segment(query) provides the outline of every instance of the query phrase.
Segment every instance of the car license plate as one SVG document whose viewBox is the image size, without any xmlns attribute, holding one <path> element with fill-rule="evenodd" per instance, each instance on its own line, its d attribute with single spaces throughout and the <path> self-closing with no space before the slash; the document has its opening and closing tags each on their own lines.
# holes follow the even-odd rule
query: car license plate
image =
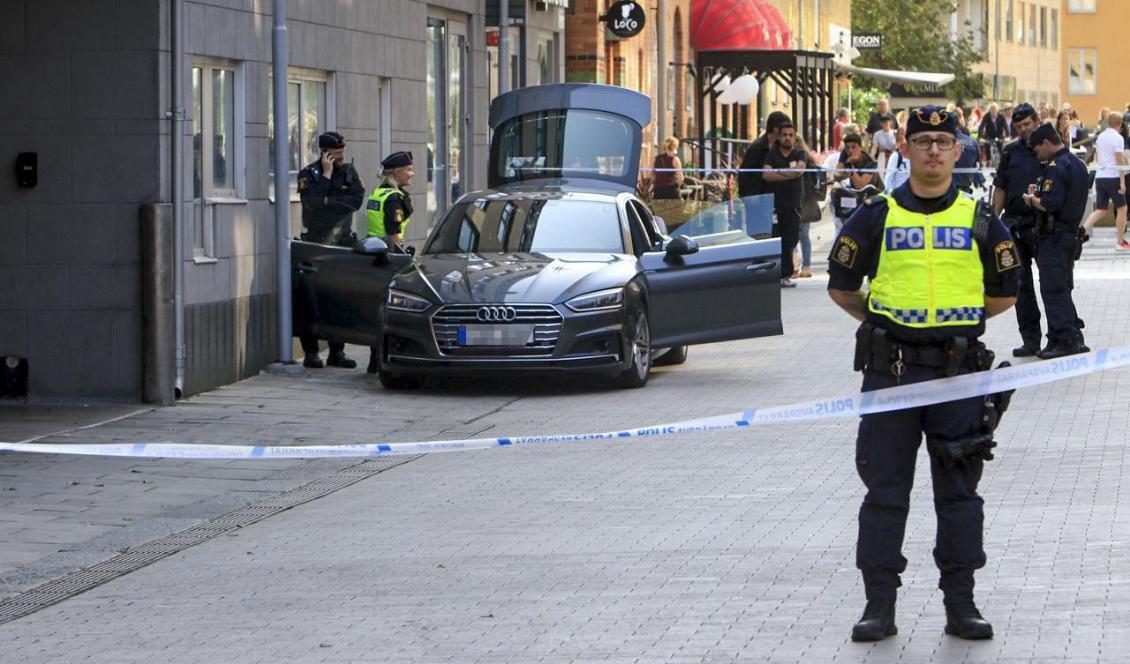
<svg viewBox="0 0 1130 664">
<path fill-rule="evenodd" d="M 463 346 L 524 346 L 533 340 L 534 326 L 529 324 L 509 324 L 505 325 L 461 325 L 458 334 L 458 345 Z"/>
</svg>

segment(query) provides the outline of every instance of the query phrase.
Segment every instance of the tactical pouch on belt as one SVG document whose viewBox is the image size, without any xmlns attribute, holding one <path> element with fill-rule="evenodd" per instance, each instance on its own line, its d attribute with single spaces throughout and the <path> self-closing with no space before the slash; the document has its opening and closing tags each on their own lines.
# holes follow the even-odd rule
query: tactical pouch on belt
<svg viewBox="0 0 1130 664">
<path fill-rule="evenodd" d="M 856 343 L 854 353 L 853 369 L 856 371 L 863 371 L 866 367 L 871 355 L 871 351 L 872 333 L 876 326 L 869 322 L 864 322 L 858 328 L 856 334 Z"/>
<path fill-rule="evenodd" d="M 1083 244 L 1089 240 L 1085 229 L 1081 226 L 1077 226 L 1075 229 L 1075 244 L 1072 250 L 1071 259 L 1073 261 L 1078 261 L 1081 257 Z"/>
<path fill-rule="evenodd" d="M 969 340 L 964 337 L 952 337 L 947 342 L 945 348 L 945 365 L 942 369 L 944 376 L 956 376 L 965 362 L 968 351 Z"/>
</svg>

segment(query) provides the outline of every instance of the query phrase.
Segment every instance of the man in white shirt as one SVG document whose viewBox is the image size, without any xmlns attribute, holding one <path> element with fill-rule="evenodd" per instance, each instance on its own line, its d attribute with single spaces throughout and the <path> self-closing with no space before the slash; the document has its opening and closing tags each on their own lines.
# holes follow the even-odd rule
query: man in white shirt
<svg viewBox="0 0 1130 664">
<path fill-rule="evenodd" d="M 1095 158 L 1097 165 L 1095 181 L 1095 209 L 1083 224 L 1088 233 L 1104 216 L 1109 202 L 1113 202 L 1116 212 L 1116 246 L 1120 249 L 1130 249 L 1130 243 L 1126 242 L 1125 233 L 1127 210 L 1126 190 L 1124 170 L 1118 168 L 1127 164 L 1123 154 L 1124 140 L 1119 130 L 1122 125 L 1122 116 L 1116 112 L 1111 112 L 1107 117 L 1107 128 L 1099 134 L 1095 141 Z"/>
</svg>

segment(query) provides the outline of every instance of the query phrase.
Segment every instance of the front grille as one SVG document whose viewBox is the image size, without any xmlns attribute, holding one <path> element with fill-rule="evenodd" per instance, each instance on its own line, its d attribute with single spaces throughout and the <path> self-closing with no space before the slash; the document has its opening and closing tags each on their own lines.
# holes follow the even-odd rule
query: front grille
<svg viewBox="0 0 1130 664">
<path fill-rule="evenodd" d="M 497 305 L 473 304 L 455 304 L 444 306 L 432 316 L 432 327 L 439 352 L 445 355 L 470 356 L 543 356 L 552 354 L 560 337 L 562 317 L 553 306 L 545 304 L 519 304 Z M 459 326 L 464 325 L 478 325 L 484 323 L 477 318 L 477 313 L 481 306 L 502 306 L 513 307 L 517 314 L 514 320 L 504 324 L 534 324 L 533 341 L 523 346 L 463 347 L 458 345 Z"/>
</svg>

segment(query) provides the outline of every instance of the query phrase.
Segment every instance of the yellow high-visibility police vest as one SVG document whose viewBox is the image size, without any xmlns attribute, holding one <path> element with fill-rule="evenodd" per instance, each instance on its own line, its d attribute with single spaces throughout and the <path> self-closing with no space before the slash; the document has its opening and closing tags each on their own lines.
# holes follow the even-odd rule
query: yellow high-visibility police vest
<svg viewBox="0 0 1130 664">
<path fill-rule="evenodd" d="M 387 238 L 385 222 L 385 203 L 392 194 L 402 194 L 401 189 L 394 187 L 377 187 L 370 197 L 367 204 L 368 232 L 369 237 Z M 401 219 L 401 235 L 404 235 L 411 218 Z"/>
<path fill-rule="evenodd" d="M 872 313 L 886 317 L 899 324 L 916 328 L 977 324 L 984 316 L 983 266 L 973 231 L 976 217 L 976 201 L 962 193 L 948 209 L 929 215 L 910 211 L 898 205 L 892 196 L 883 194 L 889 206 L 884 227 L 878 270 L 869 284 L 868 308 Z"/>
</svg>

